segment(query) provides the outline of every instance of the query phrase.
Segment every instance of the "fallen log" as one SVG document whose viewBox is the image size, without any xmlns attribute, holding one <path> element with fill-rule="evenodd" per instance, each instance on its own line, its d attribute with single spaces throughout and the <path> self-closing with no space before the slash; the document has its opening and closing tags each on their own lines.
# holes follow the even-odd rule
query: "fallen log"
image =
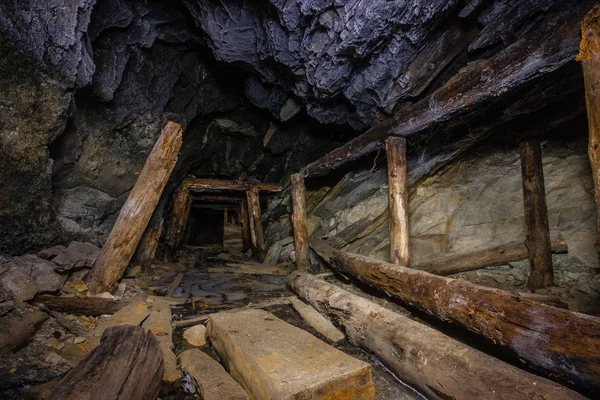
<svg viewBox="0 0 600 400">
<path fill-rule="evenodd" d="M 517 241 L 489 249 L 475 251 L 468 253 L 454 255 L 447 257 L 443 257 L 427 262 L 412 266 L 412 268 L 439 275 L 447 275 L 484 268 L 489 266 L 505 264 L 511 262 L 519 261 L 528 258 L 528 249 L 524 241 Z M 568 247 L 566 242 L 560 234 L 555 235 L 551 235 L 551 248 L 554 253 L 568 252 Z"/>
<path fill-rule="evenodd" d="M 47 309 L 63 313 L 91 316 L 110 315 L 114 314 L 118 311 L 132 303 L 130 300 L 116 300 L 98 297 L 56 296 L 45 295 L 34 298 L 33 304 L 38 305 L 43 304 Z"/>
<path fill-rule="evenodd" d="M 121 326 L 106 329 L 102 337 L 100 345 L 96 348 L 69 373 L 51 393 L 47 400 L 65 400 L 69 399 L 86 400 L 147 400 L 156 398 L 159 392 L 164 369 L 162 353 L 153 334 L 138 326 Z"/>
<path fill-rule="evenodd" d="M 96 293 L 113 290 L 117 282 L 123 275 L 134 253 L 161 196 L 165 186 L 177 161 L 182 142 L 182 130 L 179 124 L 169 121 L 164 127 L 142 170 L 121 211 L 101 252 L 87 278 L 87 284 L 91 293 Z"/>
<path fill-rule="evenodd" d="M 600 6 L 597 5 L 586 15 L 582 23 L 582 36 L 579 55 L 577 56 L 577 60 L 581 61 L 583 69 L 585 93 L 589 132 L 588 153 L 591 166 L 593 181 L 595 202 L 599 211 L 600 209 L 600 94 L 598 90 L 600 86 Z M 597 215 L 596 248 L 600 253 L 600 211 Z"/>
<path fill-rule="evenodd" d="M 354 254 L 338 251 L 319 238 L 309 241 L 314 250 L 337 270 L 347 276 L 352 276 L 442 320 L 454 322 L 511 350 L 524 362 L 568 382 L 572 382 L 591 390 L 600 391 L 600 318 L 536 303 L 502 290 L 478 286 L 458 279 L 447 278 Z"/>
<path fill-rule="evenodd" d="M 308 274 L 295 273 L 289 278 L 293 290 L 324 314 L 337 321 L 345 330 L 352 342 L 375 353 L 401 380 L 416 388 L 431 399 L 529 399 L 535 398 L 572 400 L 584 397 L 551 381 L 526 372 L 459 342 L 425 325 L 410 319 Z"/>
</svg>

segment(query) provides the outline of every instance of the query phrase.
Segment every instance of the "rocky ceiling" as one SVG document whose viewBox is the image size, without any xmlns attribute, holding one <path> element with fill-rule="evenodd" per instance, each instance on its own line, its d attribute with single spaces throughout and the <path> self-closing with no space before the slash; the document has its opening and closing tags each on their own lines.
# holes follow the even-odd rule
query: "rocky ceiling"
<svg viewBox="0 0 600 400">
<path fill-rule="evenodd" d="M 578 21 L 595 2 L 583 0 L 525 0 L 516 2 L 495 0 L 239 0 L 3 0 L 0 5 L 0 165 L 0 252 L 16 253 L 77 237 L 102 243 L 166 118 L 184 125 L 184 144 L 177 167 L 159 207 L 164 208 L 170 193 L 185 174 L 277 182 L 372 126 L 396 129 L 415 115 L 443 104 L 458 111 L 442 121 L 458 128 L 451 132 L 434 125 L 419 131 L 412 157 L 419 160 L 425 152 L 439 165 L 482 138 L 533 123 L 537 130 L 550 130 L 583 114 L 582 80 L 574 61 L 579 41 Z"/>
</svg>

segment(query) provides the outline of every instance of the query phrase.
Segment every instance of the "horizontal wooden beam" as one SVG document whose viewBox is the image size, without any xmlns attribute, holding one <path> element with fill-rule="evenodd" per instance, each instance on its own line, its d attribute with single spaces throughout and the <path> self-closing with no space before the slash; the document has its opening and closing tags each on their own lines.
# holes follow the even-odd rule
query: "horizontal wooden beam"
<svg viewBox="0 0 600 400">
<path fill-rule="evenodd" d="M 600 318 L 536 303 L 499 289 L 478 286 L 459 279 L 452 279 L 354 254 L 338 251 L 319 239 L 310 239 L 310 246 L 334 268 L 346 276 L 351 276 L 444 321 L 454 322 L 513 351 L 523 362 L 559 377 L 564 381 L 573 382 L 592 391 L 600 391 Z"/>
<path fill-rule="evenodd" d="M 193 201 L 215 202 L 228 203 L 239 203 L 245 201 L 245 197 L 238 197 L 224 196 L 214 195 L 198 194 L 196 193 L 191 196 Z"/>
<path fill-rule="evenodd" d="M 510 243 L 492 248 L 466 253 L 443 257 L 413 266 L 413 268 L 439 275 L 449 275 L 457 273 L 479 269 L 494 265 L 499 265 L 522 260 L 528 258 L 528 249 L 524 241 L 515 241 Z M 556 253 L 568 252 L 567 243 L 560 234 L 555 235 L 551 235 L 551 250 Z"/>
<path fill-rule="evenodd" d="M 269 184 L 265 183 L 257 184 L 252 184 L 244 182 L 228 180 L 204 179 L 188 178 L 184 180 L 184 184 L 188 186 L 189 190 L 193 192 L 214 191 L 247 191 L 253 189 L 264 192 L 279 192 L 283 189 L 282 185 L 276 184 Z"/>
</svg>

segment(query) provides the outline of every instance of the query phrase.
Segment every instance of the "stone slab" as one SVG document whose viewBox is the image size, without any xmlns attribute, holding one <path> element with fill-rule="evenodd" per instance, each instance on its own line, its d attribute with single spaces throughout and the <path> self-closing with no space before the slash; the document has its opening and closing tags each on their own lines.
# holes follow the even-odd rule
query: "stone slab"
<svg viewBox="0 0 600 400">
<path fill-rule="evenodd" d="M 184 372 L 191 376 L 194 381 L 204 400 L 245 400 L 249 399 L 247 392 L 230 376 L 220 363 L 201 351 L 196 349 L 183 351 L 179 356 L 179 361 Z"/>
<path fill-rule="evenodd" d="M 345 354 L 303 330 L 289 324 L 262 310 L 246 310 L 234 313 L 218 313 L 211 316 L 207 327 L 210 340 L 217 353 L 227 366 L 230 373 L 246 390 L 253 399 L 275 399 L 279 400 L 296 399 L 375 399 L 375 390 L 371 375 L 371 365 Z"/>
</svg>

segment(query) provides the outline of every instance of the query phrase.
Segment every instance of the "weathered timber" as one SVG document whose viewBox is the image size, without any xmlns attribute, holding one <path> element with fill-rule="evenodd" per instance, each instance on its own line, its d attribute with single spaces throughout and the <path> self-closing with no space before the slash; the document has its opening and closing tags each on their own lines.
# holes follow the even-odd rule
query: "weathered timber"
<svg viewBox="0 0 600 400">
<path fill-rule="evenodd" d="M 484 268 L 489 266 L 505 264 L 511 262 L 522 260 L 528 258 L 528 249 L 524 241 L 515 241 L 510 243 L 492 248 L 444 257 L 415 265 L 412 268 L 439 275 L 447 275 Z M 568 247 L 566 242 L 560 234 L 551 235 L 551 250 L 556 253 L 568 252 Z"/>
<path fill-rule="evenodd" d="M 568 17 L 564 18 L 555 25 L 540 26 L 535 35 L 528 40 L 516 40 L 504 51 L 498 52 L 485 60 L 479 59 L 468 64 L 458 73 L 430 95 L 406 107 L 401 107 L 391 118 L 376 125 L 357 137 L 306 166 L 302 171 L 307 178 L 327 175 L 331 171 L 351 163 L 364 156 L 383 149 L 385 139 L 390 136 L 406 137 L 417 141 L 426 137 L 429 141 L 436 142 L 432 137 L 444 142 L 446 137 L 469 121 L 469 133 L 464 139 L 445 144 L 445 150 L 438 149 L 424 154 L 414 167 L 410 167 L 417 179 L 424 174 L 424 169 L 435 168 L 458 157 L 466 147 L 477 142 L 489 134 L 488 130 L 472 125 L 476 115 L 499 113 L 501 119 L 510 120 L 524 113 L 502 113 L 502 108 L 509 108 L 529 95 L 526 85 L 541 82 L 552 83 L 548 76 L 571 62 L 573 57 L 572 45 L 565 38 L 578 36 L 577 21 L 582 17 L 578 11 Z M 537 98 L 536 107 L 556 101 L 552 98 Z M 481 81 L 481 71 L 497 71 L 488 79 Z M 562 35 L 554 35 L 559 30 Z"/>
<path fill-rule="evenodd" d="M 261 211 L 258 190 L 253 188 L 246 192 L 247 198 L 251 235 L 252 243 L 256 257 L 261 263 L 264 259 L 265 255 L 265 246 L 263 229 L 261 217 Z"/>
<path fill-rule="evenodd" d="M 240 197 L 229 196 L 219 195 L 206 194 L 202 193 L 192 193 L 191 196 L 193 201 L 211 202 L 224 203 L 233 204 L 238 203 L 243 199 Z"/>
<path fill-rule="evenodd" d="M 593 179 L 595 200 L 598 210 L 600 210 L 600 7 L 597 5 L 587 14 L 582 23 L 582 37 L 579 54 L 577 58 L 582 64 L 584 76 L 585 94 L 589 131 L 588 154 L 591 166 Z M 597 214 L 596 248 L 600 253 L 600 211 Z"/>
<path fill-rule="evenodd" d="M 139 175 L 136 183 L 131 191 L 107 240 L 101 252 L 87 278 L 88 287 L 91 293 L 96 293 L 113 290 L 117 281 L 122 277 L 134 253 L 160 198 L 177 160 L 182 141 L 182 130 L 179 124 L 169 121 L 164 127 L 162 132 Z"/>
<path fill-rule="evenodd" d="M 189 190 L 196 192 L 217 191 L 244 191 L 253 190 L 267 192 L 280 192 L 283 187 L 278 184 L 268 184 L 264 183 L 256 184 L 252 184 L 244 182 L 223 180 L 207 179 L 195 179 L 197 178 L 189 179 L 189 178 L 185 180 L 189 183 Z"/>
<path fill-rule="evenodd" d="M 306 188 L 304 182 L 304 175 L 297 173 L 291 175 L 291 190 L 293 210 L 292 218 L 295 246 L 296 265 L 298 270 L 306 270 L 310 269 L 310 251 L 308 241 L 308 233 L 306 211 Z"/>
<path fill-rule="evenodd" d="M 247 201 L 240 201 L 240 221 L 242 237 L 243 245 L 243 252 L 247 252 L 248 250 L 252 248 L 252 242 L 250 228 L 249 214 L 248 209 L 248 205 Z"/>
<path fill-rule="evenodd" d="M 139 326 L 122 326 L 106 329 L 98 346 L 65 377 L 49 396 L 47 400 L 114 400 L 118 399 L 127 400 L 146 400 L 155 399 L 159 392 L 164 369 L 162 352 L 152 332 L 147 332 Z"/>
<path fill-rule="evenodd" d="M 324 314 L 337 321 L 345 330 L 352 342 L 375 353 L 401 380 L 418 389 L 430 399 L 528 399 L 537 398 L 560 399 L 584 399 L 581 395 L 551 381 L 526 372 L 459 342 L 429 327 L 308 274 L 294 273 L 290 278 L 291 287 L 303 298 Z"/>
<path fill-rule="evenodd" d="M 165 239 L 165 243 L 170 251 L 169 251 L 173 256 L 184 233 L 185 226 L 191 205 L 192 201 L 189 190 L 189 184 L 187 180 L 184 180 L 176 190 L 173 197 L 172 210 Z"/>
<path fill-rule="evenodd" d="M 332 323 L 332 322 L 316 310 L 311 306 L 306 304 L 297 298 L 292 296 L 291 303 L 294 308 L 307 324 L 329 340 L 334 343 L 339 343 L 345 339 L 345 335 L 336 327 Z"/>
<path fill-rule="evenodd" d="M 406 142 L 405 138 L 391 137 L 385 141 L 387 155 L 388 175 L 389 232 L 391 261 L 392 263 L 410 267 L 409 240 L 408 194 L 407 185 Z"/>
<path fill-rule="evenodd" d="M 520 149 L 525 219 L 527 234 L 526 243 L 530 264 L 530 271 L 527 284 L 530 291 L 553 285 L 553 270 L 549 228 L 546 203 L 540 142 L 534 138 L 520 142 Z"/>
<path fill-rule="evenodd" d="M 513 351 L 523 362 L 557 376 L 566 381 L 573 382 L 591 390 L 600 391 L 600 318 L 536 303 L 502 290 L 479 286 L 457 279 L 452 279 L 354 254 L 338 251 L 322 240 L 314 238 L 310 240 L 311 248 L 342 274 L 355 277 L 367 284 L 377 288 L 444 321 L 452 321 Z"/>
<path fill-rule="evenodd" d="M 98 297 L 58 296 L 43 295 L 35 297 L 33 304 L 38 305 L 42 304 L 48 309 L 59 312 L 77 315 L 95 316 L 106 315 L 112 315 L 128 305 L 132 304 L 132 300 L 116 300 Z"/>
<path fill-rule="evenodd" d="M 161 233 L 162 233 L 163 220 L 161 217 L 158 222 L 149 225 L 146 230 L 132 258 L 130 265 L 133 267 L 139 268 L 139 271 L 145 271 L 150 267 L 155 255 Z"/>
</svg>

